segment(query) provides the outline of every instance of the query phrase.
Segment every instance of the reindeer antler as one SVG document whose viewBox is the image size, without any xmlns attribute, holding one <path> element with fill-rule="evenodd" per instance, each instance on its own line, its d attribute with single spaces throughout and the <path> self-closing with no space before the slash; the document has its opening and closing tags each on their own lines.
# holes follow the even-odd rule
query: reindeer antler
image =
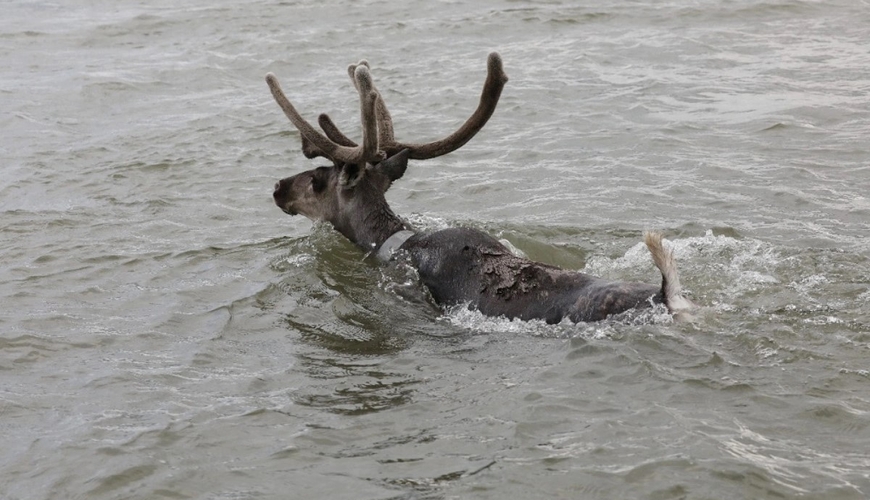
<svg viewBox="0 0 870 500">
<path fill-rule="evenodd" d="M 367 66 L 361 65 L 356 67 L 353 76 L 355 85 L 360 96 L 361 118 L 363 129 L 363 138 L 362 145 L 358 146 L 342 135 L 343 140 L 336 141 L 320 133 L 301 116 L 283 92 L 275 75 L 271 73 L 266 74 L 266 80 L 274 98 L 285 114 L 302 135 L 303 151 L 306 157 L 311 158 L 323 155 L 335 163 L 358 164 L 367 162 L 376 163 L 386 158 L 386 154 L 379 149 L 378 136 L 378 125 L 375 110 L 380 97 L 375 88 Z"/>
<path fill-rule="evenodd" d="M 303 154 L 310 159 L 321 155 L 337 163 L 360 163 L 364 161 L 376 163 L 405 149 L 410 151 L 410 159 L 430 159 L 450 153 L 464 145 L 480 131 L 495 111 L 502 91 L 508 80 L 499 53 L 493 52 L 488 55 L 487 75 L 477 108 L 461 127 L 443 139 L 427 143 L 404 143 L 395 140 L 392 118 L 382 97 L 374 85 L 369 69 L 369 62 L 363 59 L 357 64 L 348 66 L 348 72 L 360 96 L 364 143 L 360 146 L 341 132 L 327 114 L 320 114 L 318 121 L 325 134 L 323 135 L 302 118 L 283 93 L 275 76 L 270 72 L 266 78 L 273 95 L 284 112 L 301 133 Z"/>
<path fill-rule="evenodd" d="M 487 76 L 478 106 L 474 112 L 463 124 L 460 128 L 443 139 L 429 143 L 411 144 L 396 143 L 382 146 L 392 154 L 394 150 L 399 151 L 406 148 L 411 150 L 410 159 L 429 159 L 444 155 L 456 150 L 468 142 L 487 122 L 494 112 L 504 86 L 508 79 L 504 71 L 501 58 L 497 52 L 489 53 L 487 67 Z"/>
<path fill-rule="evenodd" d="M 389 157 L 404 149 L 410 149 L 410 159 L 430 159 L 450 153 L 467 143 L 487 122 L 494 112 L 504 86 L 509 79 L 504 71 L 500 55 L 494 51 L 488 55 L 487 76 L 477 109 L 459 129 L 441 140 L 425 143 L 403 143 L 395 140 L 392 118 L 380 94 L 375 106 L 375 114 L 377 118 L 379 146 Z M 319 116 L 320 126 L 332 141 L 352 147 L 357 145 L 345 136 L 325 113 Z M 356 86 L 355 73 L 360 67 L 368 68 L 369 64 L 365 59 L 356 64 L 349 66 L 348 71 Z"/>
</svg>

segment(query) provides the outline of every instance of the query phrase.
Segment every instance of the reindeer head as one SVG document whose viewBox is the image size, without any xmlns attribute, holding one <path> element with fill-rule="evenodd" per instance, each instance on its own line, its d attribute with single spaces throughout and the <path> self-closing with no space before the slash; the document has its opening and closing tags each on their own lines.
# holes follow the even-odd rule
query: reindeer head
<svg viewBox="0 0 870 500">
<path fill-rule="evenodd" d="M 282 91 L 276 77 L 271 72 L 265 77 L 274 98 L 301 135 L 303 154 L 309 158 L 322 156 L 332 161 L 333 165 L 315 168 L 278 181 L 273 194 L 276 204 L 286 213 L 292 215 L 301 214 L 313 220 L 326 220 L 351 240 L 363 246 L 378 244 L 391 233 L 404 227 L 389 208 L 383 195 L 392 183 L 404 174 L 409 159 L 425 160 L 452 152 L 466 143 L 484 126 L 495 110 L 506 79 L 499 54 L 491 53 L 488 60 L 488 73 L 477 109 L 460 128 L 443 139 L 427 143 L 401 143 L 394 138 L 392 118 L 372 79 L 367 60 L 349 67 L 348 72 L 359 94 L 363 135 L 360 146 L 345 136 L 326 114 L 319 115 L 319 124 L 324 133 L 317 130 L 300 115 Z"/>
<path fill-rule="evenodd" d="M 331 166 L 321 166 L 278 181 L 275 185 L 273 196 L 276 203 L 288 215 L 303 215 L 312 220 L 334 221 L 342 208 L 349 206 L 356 200 L 380 200 L 392 183 L 403 175 L 407 166 L 409 150 L 404 150 L 376 164 L 366 163 L 350 163 Z"/>
</svg>

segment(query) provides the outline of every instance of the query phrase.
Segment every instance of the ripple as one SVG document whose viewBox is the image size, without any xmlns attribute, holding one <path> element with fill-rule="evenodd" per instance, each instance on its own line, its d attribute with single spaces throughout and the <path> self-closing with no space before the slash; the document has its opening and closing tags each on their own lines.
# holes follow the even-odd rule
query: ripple
<svg viewBox="0 0 870 500">
<path fill-rule="evenodd" d="M 4 78 L 0 89 L 10 113 L 0 116 L 0 152 L 6 161 L 1 182 L 0 359 L 4 449 L 0 488 L 6 498 L 287 497 L 289 489 L 309 498 L 864 498 L 870 490 L 866 414 L 870 265 L 868 249 L 867 42 L 865 4 L 775 0 L 692 3 L 613 2 L 589 6 L 551 2 L 277 2 L 106 5 L 73 1 L 3 3 Z M 299 155 L 299 135 L 269 97 L 261 75 L 275 70 L 307 117 L 323 111 L 357 134 L 359 103 L 344 68 L 361 57 L 368 58 L 404 141 L 433 139 L 460 125 L 477 103 L 489 50 L 501 52 L 510 81 L 489 124 L 459 152 L 414 164 L 386 194 L 393 208 L 421 230 L 467 225 L 505 239 L 531 258 L 612 278 L 658 283 L 660 278 L 640 240 L 643 229 L 662 229 L 675 250 L 684 287 L 706 308 L 690 323 L 675 322 L 660 308 L 588 325 L 522 323 L 434 306 L 408 269 L 378 266 L 327 226 L 283 215 L 269 198 L 274 179 L 318 165 Z"/>
</svg>

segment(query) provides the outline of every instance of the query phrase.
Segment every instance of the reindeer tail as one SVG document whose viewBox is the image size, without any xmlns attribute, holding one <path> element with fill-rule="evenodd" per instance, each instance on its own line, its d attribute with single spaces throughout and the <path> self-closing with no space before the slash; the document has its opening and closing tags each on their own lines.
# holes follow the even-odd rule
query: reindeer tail
<svg viewBox="0 0 870 500">
<path fill-rule="evenodd" d="M 644 241 L 650 252 L 653 260 L 656 266 L 660 271 L 662 275 L 662 293 L 665 305 L 671 313 L 683 312 L 694 308 L 695 306 L 691 301 L 682 296 L 682 292 L 675 260 L 672 251 L 664 247 L 661 233 L 655 232 L 644 232 Z"/>
</svg>

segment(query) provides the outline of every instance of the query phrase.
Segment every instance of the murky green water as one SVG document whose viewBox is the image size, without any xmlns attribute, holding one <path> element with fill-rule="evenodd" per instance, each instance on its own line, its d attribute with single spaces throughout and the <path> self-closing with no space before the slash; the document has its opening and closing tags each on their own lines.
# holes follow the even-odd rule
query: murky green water
<svg viewBox="0 0 870 500">
<path fill-rule="evenodd" d="M 859 1 L 540 2 L 488 0 L 477 2 L 4 2 L 0 19 L 0 159 L 0 498 L 136 498 L 462 499 L 473 498 L 797 498 L 862 499 L 870 495 L 870 159 L 870 121 L 870 9 Z M 692 323 L 675 323 L 658 311 L 589 325 L 513 323 L 460 310 L 442 311 L 418 297 L 413 280 L 399 270 L 379 267 L 329 228 L 286 216 L 270 200 L 274 180 L 317 165 L 301 156 L 298 136 L 272 100 L 262 77 L 271 70 L 307 118 L 327 111 L 348 132 L 358 124 L 356 98 L 344 67 L 367 57 L 403 140 L 430 140 L 458 127 L 477 103 L 488 51 L 500 51 L 510 80 L 492 121 L 458 153 L 413 165 L 387 196 L 395 210 L 421 228 L 473 225 L 509 241 L 532 258 L 616 279 L 659 281 L 640 239 L 643 229 L 662 229 L 675 249 L 684 285 L 705 308 Z"/>
</svg>

